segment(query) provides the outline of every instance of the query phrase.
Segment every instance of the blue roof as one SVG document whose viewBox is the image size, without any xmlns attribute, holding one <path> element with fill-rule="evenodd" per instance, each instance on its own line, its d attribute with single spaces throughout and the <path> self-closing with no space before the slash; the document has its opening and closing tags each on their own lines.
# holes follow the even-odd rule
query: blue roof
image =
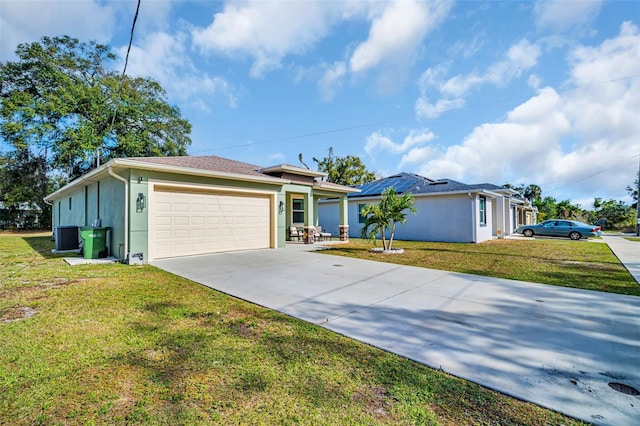
<svg viewBox="0 0 640 426">
<path fill-rule="evenodd" d="M 380 195 L 385 189 L 394 188 L 397 193 L 402 193 L 409 192 L 413 194 L 443 193 L 445 192 L 468 191 L 482 189 L 492 190 L 493 189 L 503 189 L 497 185 L 489 184 L 469 185 L 450 179 L 442 179 L 434 180 L 415 174 L 403 172 L 395 175 L 357 186 L 362 192 L 349 194 L 348 197 L 353 198 Z"/>
</svg>

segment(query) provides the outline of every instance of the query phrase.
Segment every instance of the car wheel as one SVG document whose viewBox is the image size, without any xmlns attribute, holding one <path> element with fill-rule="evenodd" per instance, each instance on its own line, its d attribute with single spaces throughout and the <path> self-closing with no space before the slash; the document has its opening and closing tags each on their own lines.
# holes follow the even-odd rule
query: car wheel
<svg viewBox="0 0 640 426">
<path fill-rule="evenodd" d="M 533 235 L 533 231 L 529 229 L 527 229 L 523 231 L 523 235 L 526 237 L 532 237 Z"/>
<path fill-rule="evenodd" d="M 575 231 L 574 231 L 569 234 L 569 238 L 572 240 L 577 240 L 581 239 L 581 234 L 579 232 Z"/>
</svg>

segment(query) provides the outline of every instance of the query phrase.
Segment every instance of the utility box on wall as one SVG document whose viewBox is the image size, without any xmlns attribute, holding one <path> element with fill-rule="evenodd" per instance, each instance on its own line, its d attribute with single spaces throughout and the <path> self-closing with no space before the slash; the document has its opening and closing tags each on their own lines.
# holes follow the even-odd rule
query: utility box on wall
<svg viewBox="0 0 640 426">
<path fill-rule="evenodd" d="M 78 226 L 59 226 L 55 228 L 55 248 L 57 251 L 72 250 L 79 250 L 79 243 Z"/>
</svg>

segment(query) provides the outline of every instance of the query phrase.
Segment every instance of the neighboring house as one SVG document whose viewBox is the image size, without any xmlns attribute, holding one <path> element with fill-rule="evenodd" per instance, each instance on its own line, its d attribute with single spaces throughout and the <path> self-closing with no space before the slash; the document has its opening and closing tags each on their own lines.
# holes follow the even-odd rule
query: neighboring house
<svg viewBox="0 0 640 426">
<path fill-rule="evenodd" d="M 409 173 L 402 173 L 358 186 L 361 192 L 348 194 L 348 219 L 350 224 L 349 237 L 359 237 L 365 219 L 359 213 L 366 204 L 378 203 L 384 190 L 388 188 L 394 188 L 398 194 L 410 193 L 414 196 L 417 215 L 407 214 L 407 223 L 396 227 L 395 238 L 401 240 L 410 240 L 452 242 L 480 242 L 489 240 L 498 235 L 498 231 L 503 235 L 510 235 L 523 220 L 535 221 L 535 209 L 523 200 L 516 198 L 513 190 L 490 184 L 469 185 L 449 179 L 435 180 Z M 328 199 L 320 201 L 319 208 L 320 221 L 328 231 L 334 232 L 339 224 L 334 219 L 339 209 L 338 199 Z"/>
<path fill-rule="evenodd" d="M 34 204 L 25 202 L 12 205 L 6 205 L 2 202 L 0 202 L 0 229 L 11 229 L 15 228 L 20 229 L 37 229 L 40 225 L 40 216 L 42 212 L 38 206 Z"/>
<path fill-rule="evenodd" d="M 318 225 L 318 199 L 333 197 L 338 206 L 334 220 L 342 228 L 342 235 L 337 232 L 333 236 L 347 238 L 347 195 L 359 191 L 353 188 L 321 181 L 327 174 L 289 165 L 280 165 L 266 168 L 215 156 L 185 156 L 181 157 L 147 157 L 114 159 L 68 184 L 46 197 L 46 201 L 53 204 L 52 226 L 87 226 L 99 217 L 103 226 L 111 228 L 107 238 L 107 245 L 111 254 L 129 262 L 133 257 L 147 261 L 160 258 L 237 250 L 284 247 L 290 226 L 298 226 L 301 230 Z M 306 242 L 313 243 L 313 232 L 305 233 Z"/>
</svg>

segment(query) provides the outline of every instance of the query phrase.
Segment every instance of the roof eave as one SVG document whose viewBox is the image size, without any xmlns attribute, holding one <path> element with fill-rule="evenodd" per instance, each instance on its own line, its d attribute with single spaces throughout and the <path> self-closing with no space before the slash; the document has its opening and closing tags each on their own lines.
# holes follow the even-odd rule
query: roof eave
<svg viewBox="0 0 640 426">
<path fill-rule="evenodd" d="M 288 165 L 284 164 L 262 168 L 260 171 L 263 173 L 271 173 L 284 172 L 313 177 L 316 178 L 322 178 L 328 176 L 328 174 L 324 172 L 315 171 L 298 167 Z"/>
<path fill-rule="evenodd" d="M 195 176 L 199 176 L 232 180 L 259 183 L 282 185 L 291 183 L 290 180 L 268 176 L 257 176 L 207 170 L 178 166 L 153 163 L 127 159 L 113 159 L 98 168 L 91 171 L 55 191 L 44 198 L 44 200 L 50 202 L 59 198 L 81 186 L 87 183 L 96 182 L 108 174 L 109 167 L 116 169 L 133 169 L 164 172 Z"/>
<path fill-rule="evenodd" d="M 281 185 L 291 183 L 290 180 L 269 176 L 262 176 L 216 171 L 188 167 L 146 162 L 142 161 L 126 159 L 115 159 L 116 165 L 143 170 L 166 172 L 173 173 L 197 176 L 211 177 L 260 183 L 269 183 Z"/>
</svg>

